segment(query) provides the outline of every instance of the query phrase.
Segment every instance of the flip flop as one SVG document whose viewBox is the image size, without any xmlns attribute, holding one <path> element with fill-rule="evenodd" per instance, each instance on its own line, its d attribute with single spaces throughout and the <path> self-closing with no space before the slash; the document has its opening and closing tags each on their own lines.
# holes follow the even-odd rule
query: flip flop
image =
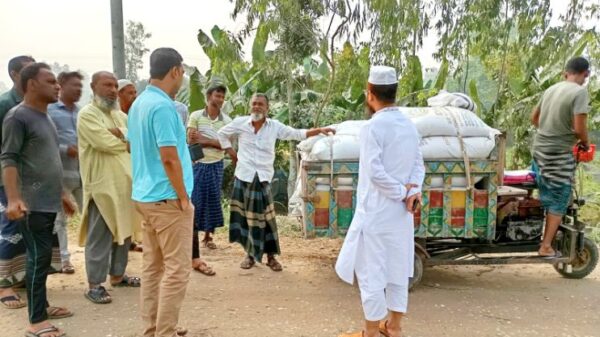
<svg viewBox="0 0 600 337">
<path fill-rule="evenodd" d="M 65 308 L 55 307 L 51 306 L 46 309 L 47 310 L 47 314 L 49 319 L 60 319 L 70 317 L 74 315 L 73 312 L 72 312 Z M 60 314 L 58 314 L 62 311 L 64 313 Z"/>
<path fill-rule="evenodd" d="M 6 308 L 11 309 L 17 309 L 22 308 L 27 306 L 27 304 L 22 300 L 20 296 L 16 295 L 9 295 L 11 296 L 7 296 L 0 298 L 0 303 L 2 303 Z M 10 306 L 7 302 L 20 302 L 16 305 Z"/>
<path fill-rule="evenodd" d="M 562 253 L 560 251 L 556 250 L 555 251 L 553 255 L 540 255 L 538 252 L 539 257 L 540 257 L 544 259 L 551 259 L 560 258 L 562 257 Z"/>
<path fill-rule="evenodd" d="M 49 327 L 41 329 L 34 332 L 28 331 L 26 331 L 25 336 L 28 337 L 42 337 L 42 335 L 59 331 L 59 329 L 54 326 Z M 55 336 L 60 337 L 67 336 L 65 332 L 60 333 L 62 334 L 57 335 Z"/>
</svg>

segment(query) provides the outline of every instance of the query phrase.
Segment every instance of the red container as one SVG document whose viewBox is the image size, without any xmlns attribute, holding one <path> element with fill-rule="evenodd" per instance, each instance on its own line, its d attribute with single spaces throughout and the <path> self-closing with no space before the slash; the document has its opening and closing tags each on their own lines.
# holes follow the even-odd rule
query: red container
<svg viewBox="0 0 600 337">
<path fill-rule="evenodd" d="M 327 209 L 317 209 L 315 210 L 314 219 L 314 224 L 315 228 L 324 229 L 322 228 L 327 229 L 329 226 L 329 210 Z"/>
<path fill-rule="evenodd" d="M 430 208 L 442 208 L 443 206 L 443 193 L 442 191 L 434 190 L 430 190 L 429 192 L 429 196 Z"/>
<path fill-rule="evenodd" d="M 337 204 L 339 208 L 352 208 L 353 200 L 353 192 L 351 189 L 347 190 L 343 190 L 341 189 L 337 191 Z"/>
<path fill-rule="evenodd" d="M 463 216 L 461 217 L 452 217 L 451 220 L 451 227 L 456 228 L 463 228 L 465 225 L 465 217 Z"/>
<path fill-rule="evenodd" d="M 456 217 L 460 217 L 464 218 L 466 213 L 465 209 L 463 208 L 455 208 L 451 209 L 451 216 L 452 218 Z"/>
<path fill-rule="evenodd" d="M 594 159 L 595 151 L 595 144 L 590 144 L 586 152 L 577 145 L 574 146 L 573 151 L 575 157 L 578 163 L 579 162 L 590 162 Z"/>
<path fill-rule="evenodd" d="M 477 208 L 487 208 L 488 206 L 488 192 L 485 190 L 475 190 L 474 193 L 474 207 Z"/>
</svg>

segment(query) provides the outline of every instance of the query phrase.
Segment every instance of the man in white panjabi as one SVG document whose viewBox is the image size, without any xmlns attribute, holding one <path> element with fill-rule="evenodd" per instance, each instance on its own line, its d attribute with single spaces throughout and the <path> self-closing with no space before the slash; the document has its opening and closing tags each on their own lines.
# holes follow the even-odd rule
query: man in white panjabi
<svg viewBox="0 0 600 337">
<path fill-rule="evenodd" d="M 415 126 L 394 104 L 398 85 L 395 69 L 384 66 L 373 66 L 370 72 L 366 97 L 366 104 L 373 117 L 360 129 L 360 156 L 356 211 L 336 264 L 336 272 L 343 281 L 352 284 L 356 275 L 360 291 L 365 320 L 365 330 L 354 334 L 344 334 L 339 337 L 378 337 L 382 334 L 387 337 L 401 337 L 401 319 L 407 309 L 409 279 L 413 273 L 414 245 L 413 209 L 421 197 L 421 187 L 425 172 L 422 156 L 419 148 L 420 138 Z"/>
</svg>

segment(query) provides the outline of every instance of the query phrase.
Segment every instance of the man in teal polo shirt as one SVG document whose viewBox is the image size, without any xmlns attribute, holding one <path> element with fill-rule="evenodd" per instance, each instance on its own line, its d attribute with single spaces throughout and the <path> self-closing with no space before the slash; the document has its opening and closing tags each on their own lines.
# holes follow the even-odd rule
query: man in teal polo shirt
<svg viewBox="0 0 600 337">
<path fill-rule="evenodd" d="M 176 334 L 179 315 L 189 278 L 192 248 L 193 220 L 194 209 L 189 199 L 193 188 L 193 178 L 192 163 L 187 145 L 185 128 L 172 99 L 181 86 L 184 73 L 181 54 L 170 48 L 159 48 L 152 52 L 150 59 L 150 83 L 145 90 L 134 102 L 128 114 L 128 137 L 131 148 L 133 179 L 132 199 L 136 202 L 136 208 L 144 217 L 143 232 L 143 279 L 141 292 L 142 298 L 142 316 L 144 323 L 144 337 L 172 337 Z"/>
</svg>

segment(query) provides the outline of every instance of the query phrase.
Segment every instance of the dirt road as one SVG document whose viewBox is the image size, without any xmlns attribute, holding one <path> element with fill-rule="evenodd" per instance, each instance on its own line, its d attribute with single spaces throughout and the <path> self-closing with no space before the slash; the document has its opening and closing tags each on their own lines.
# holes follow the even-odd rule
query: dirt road
<svg viewBox="0 0 600 337">
<path fill-rule="evenodd" d="M 308 241 L 292 237 L 282 237 L 284 272 L 275 273 L 261 265 L 249 271 L 242 270 L 238 267 L 243 255 L 240 247 L 227 243 L 225 232 L 217 236 L 218 251 L 202 250 L 205 257 L 215 268 L 217 276 L 209 277 L 193 272 L 181 317 L 181 323 L 190 329 L 189 337 L 333 337 L 342 332 L 360 328 L 362 317 L 358 289 L 340 282 L 331 268 L 342 240 L 317 239 Z M 530 266 L 474 267 L 438 267 L 426 270 L 423 282 L 410 296 L 409 315 L 405 322 L 406 337 L 503 336 L 600 336 L 600 273 L 598 269 L 586 279 L 574 281 L 561 278 L 549 265 Z M 127 337 L 140 336 L 139 293 L 137 289 L 112 289 L 113 303 L 108 305 L 94 305 L 84 298 L 85 281 L 82 248 L 73 248 L 73 260 L 77 270 L 75 275 L 52 275 L 49 280 L 49 297 L 51 304 L 67 306 L 75 312 L 75 317 L 53 322 L 64 328 L 70 337 Z M 1 308 L 0 313 L 0 337 L 22 336 L 27 320 L 27 309 L 11 310 Z M 130 275 L 140 275 L 141 253 L 131 253 Z"/>
</svg>

